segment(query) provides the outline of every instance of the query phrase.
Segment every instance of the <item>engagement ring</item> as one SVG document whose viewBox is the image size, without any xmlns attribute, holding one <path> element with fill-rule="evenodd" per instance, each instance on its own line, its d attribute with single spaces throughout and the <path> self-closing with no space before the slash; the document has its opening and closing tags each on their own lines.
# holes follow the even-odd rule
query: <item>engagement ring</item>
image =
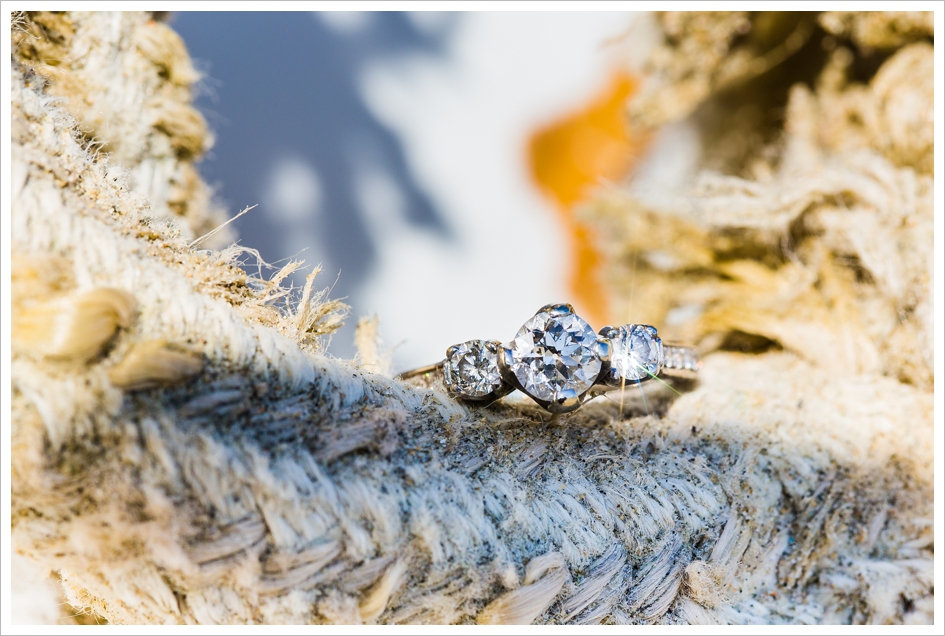
<svg viewBox="0 0 945 636">
<path fill-rule="evenodd" d="M 442 375 L 447 391 L 454 397 L 474 404 L 486 405 L 518 389 L 551 413 L 565 413 L 577 409 L 587 400 L 608 391 L 654 379 L 664 372 L 688 374 L 701 368 L 701 361 L 693 348 L 663 344 L 656 329 L 650 325 L 629 324 L 618 327 L 605 326 L 596 334 L 587 322 L 577 315 L 570 304 L 554 304 L 543 307 L 524 324 L 509 343 L 475 339 L 451 346 L 446 350 L 446 359 L 438 363 L 402 373 L 397 379 Z"/>
</svg>

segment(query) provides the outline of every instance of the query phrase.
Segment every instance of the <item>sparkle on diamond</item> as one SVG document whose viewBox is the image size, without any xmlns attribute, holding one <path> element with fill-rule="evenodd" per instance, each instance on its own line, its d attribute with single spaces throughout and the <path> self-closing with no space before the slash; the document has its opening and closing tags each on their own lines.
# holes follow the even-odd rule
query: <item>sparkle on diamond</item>
<svg viewBox="0 0 945 636">
<path fill-rule="evenodd" d="M 498 367 L 496 352 L 488 349 L 484 340 L 470 340 L 457 346 L 444 365 L 444 374 L 447 386 L 455 393 L 465 397 L 474 398 L 484 397 L 500 387 L 502 381 Z"/>
<path fill-rule="evenodd" d="M 538 399 L 551 401 L 560 390 L 572 389 L 579 395 L 588 390 L 595 382 L 600 372 L 602 364 L 597 351 L 597 336 L 586 321 L 574 314 L 557 315 L 542 310 L 525 323 L 509 345 L 512 353 L 512 362 L 510 369 L 527 392 Z"/>
<path fill-rule="evenodd" d="M 631 325 L 619 326 L 616 334 L 610 338 L 613 349 L 611 361 L 611 373 L 614 380 L 640 381 L 658 374 L 662 365 L 662 343 L 655 333 L 655 329 L 646 325 Z"/>
</svg>

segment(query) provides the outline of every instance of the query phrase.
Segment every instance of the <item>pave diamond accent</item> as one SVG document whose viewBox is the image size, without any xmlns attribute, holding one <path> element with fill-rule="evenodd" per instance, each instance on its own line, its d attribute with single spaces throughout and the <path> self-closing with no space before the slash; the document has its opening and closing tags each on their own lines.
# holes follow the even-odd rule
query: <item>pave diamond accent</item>
<svg viewBox="0 0 945 636">
<path fill-rule="evenodd" d="M 657 335 L 657 330 L 653 326 L 628 324 L 617 328 L 610 337 L 613 348 L 611 363 L 611 379 L 615 381 L 640 381 L 649 379 L 659 373 L 663 364 L 663 348 L 661 340 Z"/>
<path fill-rule="evenodd" d="M 473 398 L 485 397 L 500 387 L 502 383 L 497 361 L 498 343 L 475 339 L 450 347 L 447 353 L 447 359 L 444 364 L 444 376 L 446 385 L 451 392 L 462 397 Z"/>
<path fill-rule="evenodd" d="M 698 354 L 695 349 L 687 347 L 671 346 L 664 347 L 664 357 L 663 366 L 667 369 L 679 369 L 689 371 L 697 371 L 701 368 L 702 364 Z"/>
<path fill-rule="evenodd" d="M 509 345 L 512 360 L 509 369 L 527 393 L 539 400 L 553 401 L 561 392 L 574 391 L 575 395 L 582 395 L 595 383 L 602 367 L 598 346 L 598 337 L 588 323 L 564 306 L 544 308 L 523 325 Z"/>
</svg>

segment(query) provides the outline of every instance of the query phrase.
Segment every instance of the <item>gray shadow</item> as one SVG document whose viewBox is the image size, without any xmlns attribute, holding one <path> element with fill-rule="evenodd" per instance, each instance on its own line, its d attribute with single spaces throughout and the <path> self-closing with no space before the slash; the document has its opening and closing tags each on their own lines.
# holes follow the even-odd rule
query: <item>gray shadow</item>
<svg viewBox="0 0 945 636">
<path fill-rule="evenodd" d="M 308 265 L 325 264 L 320 287 L 336 282 L 331 297 L 357 299 L 357 293 L 376 261 L 377 248 L 372 241 L 354 190 L 354 169 L 363 155 L 395 181 L 404 198 L 407 220 L 414 225 L 431 229 L 449 241 L 452 237 L 450 227 L 410 172 L 400 140 L 372 115 L 361 98 L 358 87 L 358 71 L 370 60 L 407 55 L 446 57 L 446 44 L 458 18 L 453 17 L 438 31 L 420 30 L 401 12 L 376 12 L 362 29 L 349 33 L 338 32 L 310 13 L 274 12 L 182 12 L 171 15 L 171 25 L 184 39 L 192 58 L 207 77 L 195 102 L 214 130 L 216 144 L 200 166 L 202 174 L 232 215 L 247 206 L 262 203 L 273 164 L 290 155 L 305 160 L 318 172 L 322 186 L 318 230 L 314 229 L 316 209 L 297 222 L 289 222 L 262 206 L 234 222 L 241 244 L 258 249 L 265 261 L 273 263 L 297 256 L 305 259 Z M 356 305 L 345 329 L 335 335 L 330 351 L 341 358 L 353 355 L 353 324 L 361 312 Z M 301 254 L 286 253 L 285 245 L 318 231 L 318 243 Z M 303 272 L 292 281 L 299 287 L 305 278 Z"/>
</svg>

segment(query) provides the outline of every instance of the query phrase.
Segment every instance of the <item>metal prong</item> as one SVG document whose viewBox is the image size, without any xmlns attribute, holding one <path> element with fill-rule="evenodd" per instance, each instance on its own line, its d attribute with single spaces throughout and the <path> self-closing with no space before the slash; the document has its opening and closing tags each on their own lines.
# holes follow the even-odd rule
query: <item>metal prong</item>
<svg viewBox="0 0 945 636">
<path fill-rule="evenodd" d="M 609 339 L 599 335 L 597 342 L 597 352 L 603 364 L 604 363 L 610 362 L 613 348 Z"/>
<path fill-rule="evenodd" d="M 510 348 L 503 346 L 499 346 L 497 353 L 497 360 L 500 372 L 503 376 L 510 375 L 510 368 L 513 362 L 512 352 Z"/>
<path fill-rule="evenodd" d="M 612 326 L 608 325 L 601 328 L 598 332 L 599 335 L 605 338 L 610 339 L 617 335 L 617 329 Z"/>
<path fill-rule="evenodd" d="M 537 313 L 546 312 L 555 315 L 566 315 L 575 313 L 573 306 L 567 303 L 556 303 L 543 306 Z"/>
<path fill-rule="evenodd" d="M 578 408 L 582 403 L 581 397 L 572 389 L 563 389 L 555 394 L 554 400 L 545 407 L 549 412 L 556 413 L 564 413 L 572 411 Z"/>
<path fill-rule="evenodd" d="M 452 345 L 446 349 L 446 357 L 447 359 L 451 359 L 454 353 L 458 350 L 459 346 L 460 345 Z"/>
</svg>

